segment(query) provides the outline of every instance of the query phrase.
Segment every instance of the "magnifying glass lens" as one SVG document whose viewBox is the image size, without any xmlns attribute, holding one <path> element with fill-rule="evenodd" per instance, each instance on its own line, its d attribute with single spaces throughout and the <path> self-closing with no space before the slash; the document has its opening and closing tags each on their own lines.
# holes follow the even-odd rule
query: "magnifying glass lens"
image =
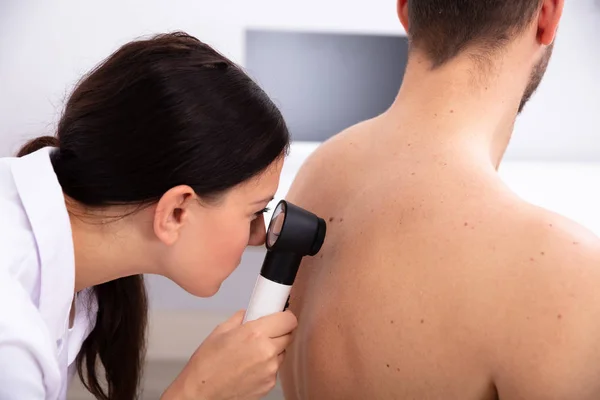
<svg viewBox="0 0 600 400">
<path fill-rule="evenodd" d="M 280 203 L 274 212 L 271 220 L 267 234 L 267 246 L 270 247 L 274 246 L 281 232 L 285 218 L 285 203 Z"/>
</svg>

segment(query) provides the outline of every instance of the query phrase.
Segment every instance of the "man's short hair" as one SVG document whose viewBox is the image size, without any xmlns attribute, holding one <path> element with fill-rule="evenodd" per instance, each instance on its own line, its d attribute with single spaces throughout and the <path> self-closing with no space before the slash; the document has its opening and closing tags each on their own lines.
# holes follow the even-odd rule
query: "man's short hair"
<svg viewBox="0 0 600 400">
<path fill-rule="evenodd" d="M 464 50 L 470 48 L 489 52 L 500 48 L 517 34 L 522 32 L 530 23 L 541 7 L 542 0 L 408 0 L 409 26 L 409 35 L 412 47 L 425 52 L 432 62 L 434 68 L 442 65 L 456 56 Z"/>
</svg>

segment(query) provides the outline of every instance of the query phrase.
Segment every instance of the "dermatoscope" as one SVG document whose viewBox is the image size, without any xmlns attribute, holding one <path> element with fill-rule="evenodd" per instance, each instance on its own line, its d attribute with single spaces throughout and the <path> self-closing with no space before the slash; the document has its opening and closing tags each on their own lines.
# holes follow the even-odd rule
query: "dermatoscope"
<svg viewBox="0 0 600 400">
<path fill-rule="evenodd" d="M 267 252 L 260 273 L 253 290 L 245 316 L 244 322 L 255 320 L 264 316 L 283 311 L 286 307 L 291 289 L 300 266 L 303 256 L 315 256 L 322 247 L 326 233 L 326 221 L 314 214 L 282 199 L 278 204 L 272 216 L 266 235 L 266 244 Z"/>
</svg>

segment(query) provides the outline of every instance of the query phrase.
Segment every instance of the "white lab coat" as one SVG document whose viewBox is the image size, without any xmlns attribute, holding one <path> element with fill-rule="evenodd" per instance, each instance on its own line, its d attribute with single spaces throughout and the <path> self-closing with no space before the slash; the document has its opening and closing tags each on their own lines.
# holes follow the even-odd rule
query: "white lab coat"
<svg viewBox="0 0 600 400">
<path fill-rule="evenodd" d="M 0 158 L 0 400 L 65 400 L 68 383 L 75 370 L 75 360 L 83 342 L 93 328 L 96 319 L 97 307 L 96 300 L 89 289 L 81 292 L 74 298 L 74 281 L 75 275 L 74 252 L 70 222 L 61 188 L 48 157 L 53 149 L 46 148 L 21 158 Z M 73 303 L 76 309 L 73 325 L 69 327 L 70 312 Z"/>
</svg>

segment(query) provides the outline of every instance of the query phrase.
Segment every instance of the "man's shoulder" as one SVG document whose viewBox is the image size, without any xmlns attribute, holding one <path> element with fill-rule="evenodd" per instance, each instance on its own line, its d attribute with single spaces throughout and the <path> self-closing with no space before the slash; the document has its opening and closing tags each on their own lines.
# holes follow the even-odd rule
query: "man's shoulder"
<svg viewBox="0 0 600 400">
<path fill-rule="evenodd" d="M 532 322 L 536 316 L 545 316 L 539 320 L 554 321 L 570 313 L 572 322 L 594 316 L 600 329 L 600 245 L 600 238 L 592 231 L 562 215 L 517 199 L 508 204 L 504 203 L 491 219 L 489 233 L 482 232 L 493 244 L 494 253 L 487 253 L 490 265 L 494 265 L 496 269 L 494 275 L 498 281 L 502 281 L 503 301 L 507 308 L 506 312 L 513 315 L 510 319 L 513 326 L 520 326 L 515 317 L 525 325 L 530 317 Z M 569 328 L 580 324 L 564 325 Z"/>
<path fill-rule="evenodd" d="M 311 167 L 320 163 L 335 164 L 339 162 L 345 162 L 351 160 L 354 155 L 361 154 L 366 150 L 364 146 L 368 146 L 370 141 L 369 134 L 374 128 L 375 124 L 375 120 L 368 120 L 350 127 L 333 136 L 321 144 L 311 155 L 307 160 L 304 167 Z"/>
<path fill-rule="evenodd" d="M 539 266 L 529 263 L 529 268 L 534 272 L 547 273 L 553 283 L 549 288 L 562 288 L 558 292 L 560 296 L 564 296 L 584 313 L 589 311 L 599 318 L 600 316 L 600 254 L 600 238 L 590 230 L 579 224 L 559 214 L 537 207 L 531 206 L 531 220 L 521 234 L 522 240 L 527 240 L 529 236 L 540 252 L 537 259 Z M 598 324 L 600 328 L 600 318 Z"/>
<path fill-rule="evenodd" d="M 499 217 L 505 220 L 504 228 L 512 226 L 506 233 L 504 252 L 511 254 L 497 276 L 493 286 L 498 288 L 492 320 L 496 322 L 493 326 L 498 335 L 489 343 L 495 343 L 498 347 L 494 357 L 496 366 L 503 371 L 496 383 L 499 389 L 509 397 L 528 393 L 527 397 L 541 398 L 551 392 L 562 398 L 590 398 L 590 384 L 600 376 L 596 367 L 590 369 L 590 365 L 600 365 L 600 343 L 597 339 L 600 333 L 600 240 L 597 235 L 579 224 L 563 216 L 527 203 L 515 202 L 513 209 L 507 209 Z"/>
<path fill-rule="evenodd" d="M 544 266 L 557 268 L 557 272 L 565 272 L 570 273 L 579 268 L 593 269 L 600 272 L 600 238 L 593 232 L 587 228 L 568 218 L 552 211 L 528 203 L 517 201 L 512 210 L 508 208 L 501 217 L 506 219 L 509 223 L 514 223 L 513 235 L 515 239 L 511 240 L 515 246 L 539 250 L 539 254 L 532 254 L 535 260 Z"/>
<path fill-rule="evenodd" d="M 290 200 L 310 201 L 311 193 L 322 198 L 337 184 L 343 183 L 349 177 L 350 168 L 359 154 L 364 151 L 358 138 L 364 131 L 368 121 L 349 128 L 332 137 L 317 147 L 306 159 L 302 164 L 295 177 L 288 196 Z"/>
<path fill-rule="evenodd" d="M 485 251 L 486 257 L 490 257 L 490 265 L 496 265 L 499 275 L 510 279 L 517 286 L 516 290 L 528 291 L 533 295 L 542 296 L 552 291 L 552 296 L 569 296 L 569 290 L 563 290 L 568 284 L 581 295 L 598 296 L 598 305 L 600 310 L 600 291 L 592 287 L 600 287 L 600 238 L 588 228 L 564 216 L 552 211 L 524 201 L 511 194 L 504 198 L 500 195 L 495 198 L 488 196 L 488 202 L 476 208 L 486 211 L 476 211 L 486 222 L 486 228 L 478 231 L 481 240 L 489 244 L 490 252 Z M 593 286 L 587 286 L 593 281 Z"/>
</svg>

